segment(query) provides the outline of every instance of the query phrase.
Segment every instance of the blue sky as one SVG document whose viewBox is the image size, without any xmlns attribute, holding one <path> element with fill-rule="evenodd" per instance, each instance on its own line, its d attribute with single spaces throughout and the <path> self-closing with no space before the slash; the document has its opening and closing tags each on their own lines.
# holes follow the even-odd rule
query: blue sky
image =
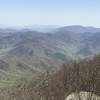
<svg viewBox="0 0 100 100">
<path fill-rule="evenodd" d="M 40 25 L 78 25 L 91 26 L 100 27 L 100 0 L 0 0 L 0 25 L 9 26 L 23 26 Z"/>
</svg>

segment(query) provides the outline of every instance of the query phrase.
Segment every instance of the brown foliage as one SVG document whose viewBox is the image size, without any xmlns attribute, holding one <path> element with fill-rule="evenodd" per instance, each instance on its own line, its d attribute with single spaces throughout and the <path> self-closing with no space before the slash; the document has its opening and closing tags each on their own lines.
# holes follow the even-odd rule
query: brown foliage
<svg viewBox="0 0 100 100">
<path fill-rule="evenodd" d="M 64 100 L 64 98 L 68 95 L 73 92 L 77 92 L 84 91 L 90 92 L 96 94 L 100 96 L 100 56 L 97 56 L 93 58 L 95 59 L 89 60 L 71 61 L 66 63 L 62 65 L 61 69 L 52 75 L 48 73 L 43 76 L 42 79 L 36 82 L 33 81 L 28 85 L 27 86 L 25 85 L 17 87 L 18 88 L 16 92 L 11 92 L 10 95 L 9 99 L 6 100 Z"/>
<path fill-rule="evenodd" d="M 46 97 L 46 100 L 64 100 L 64 97 L 69 94 L 73 92 L 77 92 L 84 91 L 90 92 L 100 95 L 100 56 L 95 57 L 94 59 L 90 60 L 71 61 L 68 63 L 63 64 L 60 70 L 48 79 L 46 80 L 48 83 L 48 85 L 45 84 L 47 83 L 42 84 L 39 89 L 39 90 L 42 94 L 42 96 Z"/>
</svg>

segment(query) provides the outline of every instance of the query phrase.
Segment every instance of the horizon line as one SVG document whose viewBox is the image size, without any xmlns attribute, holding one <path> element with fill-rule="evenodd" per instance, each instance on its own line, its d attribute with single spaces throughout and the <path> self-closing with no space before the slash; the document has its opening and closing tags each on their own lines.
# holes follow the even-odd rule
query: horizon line
<svg viewBox="0 0 100 100">
<path fill-rule="evenodd" d="M 94 25 L 80 25 L 76 24 L 68 25 L 44 25 L 34 24 L 32 25 L 19 25 L 21 26 L 17 25 L 16 26 L 14 25 L 0 25 L 1 30 L 2 29 L 9 28 L 7 29 L 12 28 L 10 29 L 17 28 L 28 28 L 39 27 L 43 27 L 41 28 L 46 27 L 82 27 L 95 28 L 100 28 L 99 26 L 94 26 L 96 25 L 92 26 Z"/>
</svg>

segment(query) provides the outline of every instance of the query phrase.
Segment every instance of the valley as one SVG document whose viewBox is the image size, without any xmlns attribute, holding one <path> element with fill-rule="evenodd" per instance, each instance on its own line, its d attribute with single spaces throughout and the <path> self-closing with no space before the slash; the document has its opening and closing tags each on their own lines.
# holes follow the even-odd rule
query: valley
<svg viewBox="0 0 100 100">
<path fill-rule="evenodd" d="M 35 31 L 28 30 L 20 31 L 12 30 L 14 31 L 9 30 L 8 33 L 6 30 L 2 30 L 0 33 L 1 34 L 5 34 L 5 36 L 1 36 L 0 39 L 0 81 L 5 80 L 9 81 L 18 80 L 23 76 L 30 76 L 37 73 L 43 73 L 47 71 L 55 71 L 66 61 L 82 59 L 86 58 L 88 59 L 95 55 L 100 53 L 100 42 L 99 36 L 100 38 L 100 33 L 98 28 L 94 28 L 90 27 L 91 28 L 80 26 L 67 26 L 69 27 L 55 28 L 55 31 L 50 33 L 44 33 L 40 32 L 33 30 Z M 11 35 L 10 33 L 11 31 Z M 7 32 L 7 36 L 6 34 Z"/>
</svg>

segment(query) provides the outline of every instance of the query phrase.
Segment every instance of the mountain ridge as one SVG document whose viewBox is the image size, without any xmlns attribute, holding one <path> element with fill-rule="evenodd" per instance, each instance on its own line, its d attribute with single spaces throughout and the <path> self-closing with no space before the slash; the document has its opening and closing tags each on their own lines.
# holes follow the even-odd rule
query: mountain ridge
<svg viewBox="0 0 100 100">
<path fill-rule="evenodd" d="M 20 76 L 26 75 L 26 76 L 35 73 L 41 73 L 49 70 L 50 71 L 54 71 L 60 68 L 58 67 L 65 62 L 65 61 L 81 59 L 89 59 L 96 54 L 99 54 L 100 52 L 100 42 L 99 36 L 100 38 L 100 32 L 97 32 L 98 28 L 95 33 L 88 32 L 82 33 L 73 32 L 64 30 L 61 29 L 63 28 L 59 28 L 58 31 L 57 31 L 53 33 L 48 32 L 46 33 L 38 32 L 30 30 L 24 30 L 13 32 L 13 34 L 10 34 L 10 33 L 2 37 L 1 35 L 0 40 L 0 61 L 2 61 L 0 64 L 3 65 L 10 65 L 4 68 L 6 69 L 2 69 L 2 67 L 0 70 L 4 71 L 8 73 L 9 72 L 13 73 L 14 72 L 16 73 Z M 2 74 L 0 78 L 3 79 L 4 77 Z M 7 32 L 6 30 L 5 33 Z M 12 78 L 7 78 L 10 79 Z M 17 73 L 21 73 L 19 74 Z M 25 74 L 27 73 L 27 75 Z M 6 77 L 8 77 L 7 75 Z M 1 33 L 2 35 L 2 32 Z M 24 66 L 26 67 L 23 67 Z M 16 77 L 15 78 L 16 80 Z"/>
</svg>

